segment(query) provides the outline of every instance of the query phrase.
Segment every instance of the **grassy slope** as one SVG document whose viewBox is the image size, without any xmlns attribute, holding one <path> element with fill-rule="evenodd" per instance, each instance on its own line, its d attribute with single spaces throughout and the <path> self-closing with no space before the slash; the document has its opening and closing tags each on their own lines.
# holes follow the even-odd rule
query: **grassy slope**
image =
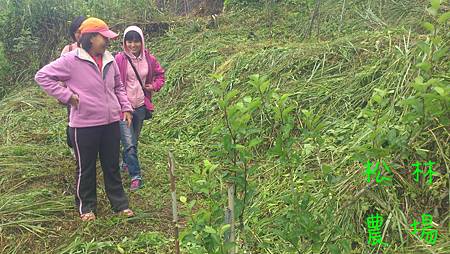
<svg viewBox="0 0 450 254">
<path fill-rule="evenodd" d="M 168 82 L 165 89 L 157 97 L 158 112 L 155 118 L 144 127 L 140 148 L 145 174 L 146 188 L 129 197 L 139 216 L 129 221 L 111 216 L 103 189 L 99 194 L 100 219 L 91 224 L 81 224 L 72 208 L 73 162 L 64 144 L 65 109 L 34 86 L 21 90 L 0 102 L 0 140 L 2 144 L 0 151 L 0 199 L 2 231 L 0 235 L 0 251 L 37 253 L 67 250 L 114 251 L 118 244 L 130 253 L 151 252 L 169 253 L 166 242 L 170 237 L 169 193 L 166 172 L 166 152 L 170 148 L 175 151 L 181 193 L 185 193 L 190 199 L 195 197 L 189 190 L 189 178 L 192 168 L 206 158 L 215 161 L 214 150 L 221 137 L 210 133 L 220 119 L 215 101 L 210 99 L 212 82 L 209 75 L 215 72 L 221 73 L 245 94 L 248 90 L 245 85 L 248 75 L 258 73 L 270 76 L 281 90 L 296 93 L 296 99 L 301 108 L 312 109 L 327 125 L 326 143 L 313 149 L 319 156 L 308 154 L 296 180 L 299 191 L 312 193 L 317 202 L 309 209 L 321 211 L 329 193 L 338 196 L 341 203 L 364 188 L 362 174 L 356 174 L 360 168 L 348 155 L 368 134 L 356 117 L 375 87 L 394 89 L 401 97 L 409 93 L 406 85 L 413 76 L 410 66 L 411 59 L 400 52 L 409 48 L 419 36 L 413 31 L 410 35 L 409 27 L 419 24 L 423 11 L 423 1 L 398 1 L 385 1 L 383 5 L 370 2 L 349 1 L 343 23 L 340 27 L 340 8 L 327 4 L 324 12 L 319 39 L 303 40 L 302 34 L 309 21 L 304 8 L 288 9 L 281 7 L 271 14 L 262 9 L 234 10 L 219 18 L 219 29 L 207 29 L 205 19 L 187 20 L 161 38 L 150 38 L 149 42 L 155 54 L 168 69 Z M 283 201 L 289 181 L 277 163 L 261 157 L 259 171 L 251 179 L 258 187 L 258 194 L 252 202 L 253 213 L 249 214 L 248 223 L 253 235 L 247 237 L 247 247 L 259 252 L 276 253 L 288 251 L 290 245 L 275 232 L 281 228 L 276 221 L 286 213 Z M 382 205 L 367 197 L 363 197 L 336 219 L 340 226 L 344 224 L 359 253 L 366 247 L 365 233 L 361 226 L 370 206 Z M 444 215 L 438 222 L 442 228 L 440 241 L 432 248 L 410 243 L 402 247 L 394 245 L 391 250 L 422 250 L 426 252 L 444 253 L 448 247 Z M 321 181 L 318 189 L 316 175 L 321 177 L 321 164 L 333 165 L 338 183 L 326 184 Z M 406 217 L 417 217 L 422 211 L 408 211 Z M 388 200 L 393 197 L 385 193 L 377 193 Z M 429 206 L 435 203 L 431 195 Z"/>
</svg>

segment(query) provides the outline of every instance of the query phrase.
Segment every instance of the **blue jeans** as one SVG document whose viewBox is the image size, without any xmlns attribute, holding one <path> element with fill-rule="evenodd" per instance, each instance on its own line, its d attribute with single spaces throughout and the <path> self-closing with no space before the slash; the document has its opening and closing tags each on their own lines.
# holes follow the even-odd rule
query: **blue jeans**
<svg viewBox="0 0 450 254">
<path fill-rule="evenodd" d="M 141 171 L 138 156 L 138 141 L 143 124 L 146 112 L 145 105 L 135 109 L 133 113 L 133 117 L 131 126 L 129 128 L 126 121 L 120 121 L 120 126 L 121 140 L 123 148 L 122 158 L 124 163 L 126 164 L 128 168 L 129 174 L 132 180 L 137 179 L 141 179 Z"/>
</svg>

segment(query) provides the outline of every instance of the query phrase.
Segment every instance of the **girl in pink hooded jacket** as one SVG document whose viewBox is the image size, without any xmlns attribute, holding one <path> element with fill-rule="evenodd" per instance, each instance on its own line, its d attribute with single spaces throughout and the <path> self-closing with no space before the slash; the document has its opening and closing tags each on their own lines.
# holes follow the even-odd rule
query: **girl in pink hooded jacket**
<svg viewBox="0 0 450 254">
<path fill-rule="evenodd" d="M 143 122 L 146 118 L 151 117 L 154 107 L 152 100 L 152 93 L 159 91 L 165 83 L 164 71 L 156 59 L 145 47 L 143 34 L 141 29 L 136 26 L 130 26 L 124 31 L 123 48 L 124 50 L 116 55 L 115 59 L 118 65 L 121 79 L 125 86 L 127 97 L 133 108 L 133 118 L 131 126 L 127 126 L 126 122 L 121 121 L 120 126 L 123 149 L 123 168 L 128 169 L 131 179 L 130 190 L 136 190 L 142 187 L 142 181 L 141 170 L 138 158 L 137 146 Z"/>
</svg>

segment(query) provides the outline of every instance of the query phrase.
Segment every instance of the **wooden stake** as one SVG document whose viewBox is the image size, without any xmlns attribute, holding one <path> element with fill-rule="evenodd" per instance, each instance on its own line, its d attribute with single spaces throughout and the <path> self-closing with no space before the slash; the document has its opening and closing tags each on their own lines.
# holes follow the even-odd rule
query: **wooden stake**
<svg viewBox="0 0 450 254">
<path fill-rule="evenodd" d="M 228 186 L 228 205 L 226 213 L 226 217 L 230 226 L 230 232 L 228 241 L 232 243 L 235 243 L 235 215 L 234 217 L 235 211 L 234 199 L 235 193 L 235 185 L 230 183 Z M 235 247 L 234 247 L 228 252 L 231 254 L 235 254 Z"/>
<path fill-rule="evenodd" d="M 174 173 L 175 170 L 174 159 L 172 154 L 169 150 L 168 157 L 168 172 L 170 181 L 170 185 L 172 200 L 172 210 L 174 227 L 175 239 L 175 253 L 178 254 L 180 253 L 179 239 L 179 232 L 178 217 L 177 206 L 176 189 L 176 185 Z"/>
</svg>

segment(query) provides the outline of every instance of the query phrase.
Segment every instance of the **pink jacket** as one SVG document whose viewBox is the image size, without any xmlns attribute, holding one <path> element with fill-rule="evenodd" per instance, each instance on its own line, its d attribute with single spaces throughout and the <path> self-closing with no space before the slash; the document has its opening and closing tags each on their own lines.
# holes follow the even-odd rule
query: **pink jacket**
<svg viewBox="0 0 450 254">
<path fill-rule="evenodd" d="M 149 51 L 145 49 L 144 38 L 142 31 L 137 26 L 132 26 L 125 29 L 124 36 L 127 32 L 132 30 L 138 32 L 143 40 L 142 47 L 143 47 L 144 57 L 146 59 L 148 67 L 148 73 L 146 79 L 142 81 L 146 84 L 151 84 L 151 85 L 155 91 L 159 91 L 163 86 L 165 82 L 164 70 L 156 59 Z M 119 52 L 115 57 L 120 73 L 120 77 L 123 83 L 127 86 L 126 82 L 128 73 L 127 71 L 129 63 L 125 55 L 125 52 Z M 145 92 L 144 104 L 148 110 L 152 111 L 154 110 L 154 106 L 152 102 L 152 94 Z M 123 47 L 125 51 L 126 49 L 125 42 L 124 43 Z"/>
<path fill-rule="evenodd" d="M 50 95 L 62 102 L 67 103 L 73 94 L 79 95 L 79 107 L 71 107 L 69 126 L 75 128 L 96 126 L 109 124 L 120 120 L 120 113 L 133 110 L 127 98 L 125 90 L 121 81 L 118 67 L 114 60 L 113 56 L 107 50 L 103 56 L 103 67 L 101 71 L 90 55 L 81 47 L 66 54 L 54 61 L 44 67 L 36 73 L 35 78 L 36 82 Z M 62 86 L 57 82 L 65 82 L 67 87 Z"/>
<path fill-rule="evenodd" d="M 78 48 L 78 43 L 76 42 L 65 46 L 62 51 L 61 54 L 61 56 L 66 53 L 70 52 Z"/>
<path fill-rule="evenodd" d="M 127 70 L 126 81 L 123 82 L 126 89 L 127 96 L 133 108 L 137 108 L 144 105 L 145 99 L 145 95 L 141 85 L 131 65 L 127 64 Z M 126 55 L 129 56 L 134 66 L 139 74 L 140 80 L 145 81 L 149 71 L 148 64 L 142 53 L 138 58 L 131 53 L 126 52 Z"/>
</svg>

